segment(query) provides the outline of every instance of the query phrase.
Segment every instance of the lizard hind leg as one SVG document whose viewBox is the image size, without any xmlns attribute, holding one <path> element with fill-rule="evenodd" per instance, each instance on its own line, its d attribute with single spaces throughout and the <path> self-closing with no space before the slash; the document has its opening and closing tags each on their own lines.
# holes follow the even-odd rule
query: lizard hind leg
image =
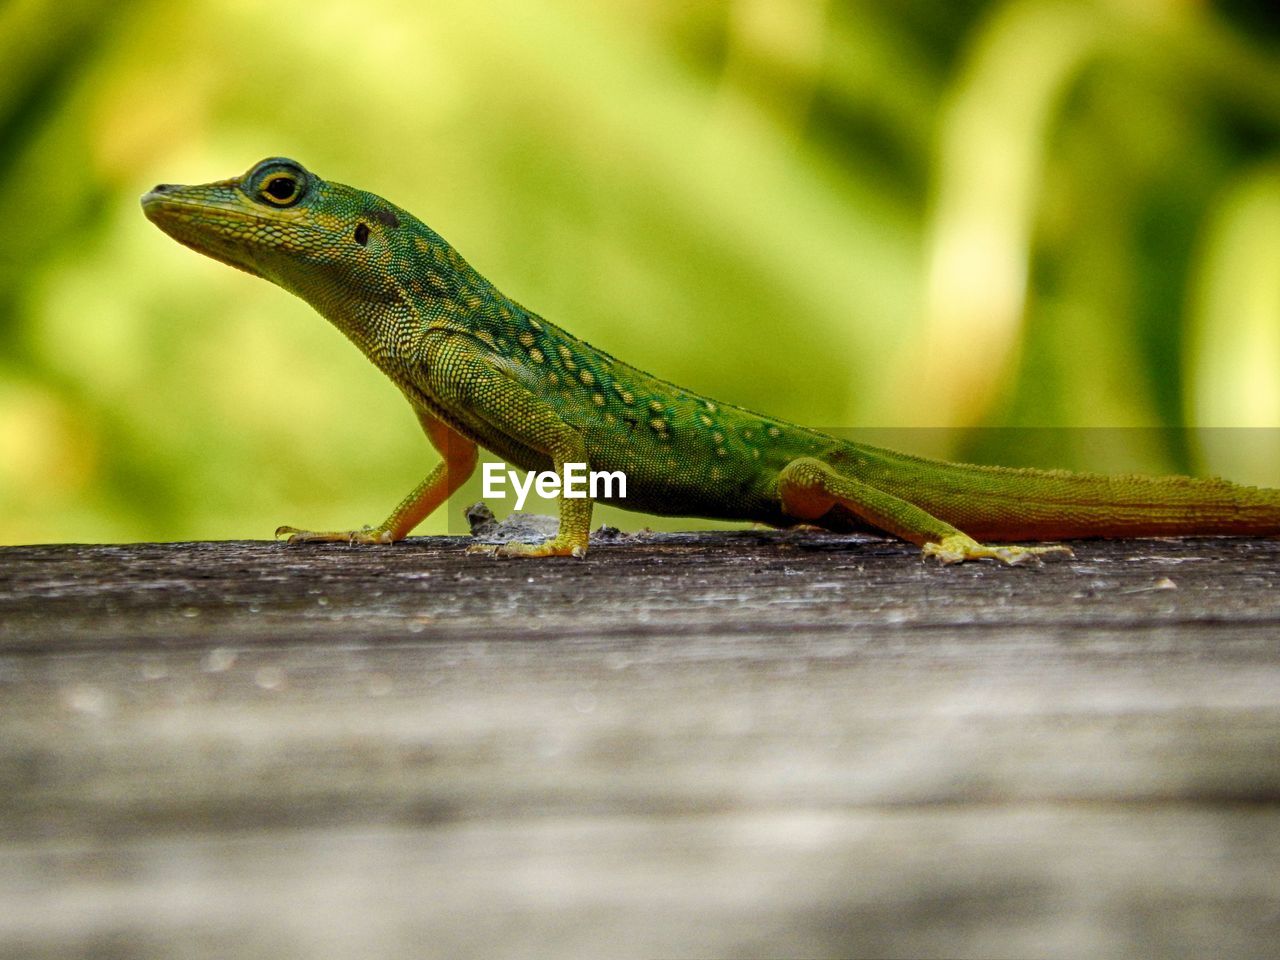
<svg viewBox="0 0 1280 960">
<path fill-rule="evenodd" d="M 814 522 L 838 504 L 877 528 L 921 546 L 924 557 L 935 557 L 948 564 L 975 559 L 994 559 L 1010 565 L 1033 562 L 1048 554 L 1071 554 L 1070 548 L 1059 545 L 1037 546 L 992 546 L 979 543 L 955 527 L 912 503 L 838 471 L 829 464 L 812 457 L 802 457 L 790 462 L 779 474 L 777 492 L 784 512 L 798 520 Z"/>
</svg>

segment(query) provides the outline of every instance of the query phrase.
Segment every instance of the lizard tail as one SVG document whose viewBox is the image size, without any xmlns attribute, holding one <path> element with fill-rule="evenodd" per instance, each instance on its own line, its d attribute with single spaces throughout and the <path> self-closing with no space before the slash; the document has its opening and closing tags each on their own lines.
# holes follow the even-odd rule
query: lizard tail
<svg viewBox="0 0 1280 960">
<path fill-rule="evenodd" d="M 1202 535 L 1280 535 L 1280 489 L 1249 487 L 1214 478 L 1203 479 L 1181 476 L 1111 475 L 953 464 L 902 457 L 913 465 L 896 464 L 868 482 L 916 505 L 977 539 L 995 541 Z"/>
</svg>

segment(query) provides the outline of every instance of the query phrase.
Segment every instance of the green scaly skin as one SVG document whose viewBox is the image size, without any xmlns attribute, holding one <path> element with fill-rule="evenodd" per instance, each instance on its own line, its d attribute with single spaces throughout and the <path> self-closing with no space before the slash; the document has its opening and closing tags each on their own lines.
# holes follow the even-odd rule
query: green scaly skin
<svg viewBox="0 0 1280 960">
<path fill-rule="evenodd" d="M 1157 535 L 1280 533 L 1280 492 L 1183 477 L 1114 476 L 951 464 L 842 441 L 816 431 L 703 397 L 615 359 L 507 298 L 423 222 L 376 195 L 322 180 L 291 160 L 265 159 L 239 178 L 197 186 L 159 185 L 141 199 L 146 216 L 172 237 L 203 254 L 278 284 L 311 304 L 345 334 L 400 388 L 443 462 L 377 528 L 317 533 L 283 526 L 291 542 L 323 540 L 388 543 L 402 539 L 475 470 L 478 444 L 524 470 L 561 470 L 567 461 L 628 475 L 627 498 L 617 505 L 652 513 L 765 522 L 779 527 L 809 522 L 834 531 L 884 531 L 911 541 L 946 563 L 985 557 L 1014 563 L 1068 550 L 1065 546 L 992 546 L 979 542 Z M 512 543 L 494 551 L 505 556 L 586 555 L 592 501 L 560 497 L 558 534 L 542 544 Z"/>
</svg>

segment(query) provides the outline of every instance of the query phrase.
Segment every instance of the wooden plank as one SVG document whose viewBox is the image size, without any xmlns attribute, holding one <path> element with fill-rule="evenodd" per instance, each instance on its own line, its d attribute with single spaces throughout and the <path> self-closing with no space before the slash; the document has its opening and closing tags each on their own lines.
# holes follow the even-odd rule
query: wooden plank
<svg viewBox="0 0 1280 960">
<path fill-rule="evenodd" d="M 589 561 L 507 562 L 465 555 L 463 538 L 423 538 L 390 548 L 233 543 L 4 548 L 0 561 L 0 956 L 244 957 L 467 956 L 1269 956 L 1280 934 L 1280 541 L 1208 540 L 1079 544 L 1076 559 L 1032 568 L 927 565 L 907 546 L 807 532 L 643 535 L 597 544 Z"/>
</svg>

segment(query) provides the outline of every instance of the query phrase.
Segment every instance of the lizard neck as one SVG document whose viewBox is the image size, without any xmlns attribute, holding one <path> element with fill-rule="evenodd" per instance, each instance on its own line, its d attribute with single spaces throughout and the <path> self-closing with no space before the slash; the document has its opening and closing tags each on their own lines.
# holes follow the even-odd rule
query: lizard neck
<svg viewBox="0 0 1280 960">
<path fill-rule="evenodd" d="M 510 302 L 463 259 L 453 247 L 424 225 L 405 215 L 413 232 L 412 243 L 385 252 L 377 284 L 364 288 L 352 285 L 349 280 L 321 273 L 281 277 L 277 282 L 310 303 L 362 351 L 380 369 L 401 384 L 423 370 L 426 361 L 421 342 L 430 327 L 448 326 L 474 333 L 492 326 Z"/>
</svg>

